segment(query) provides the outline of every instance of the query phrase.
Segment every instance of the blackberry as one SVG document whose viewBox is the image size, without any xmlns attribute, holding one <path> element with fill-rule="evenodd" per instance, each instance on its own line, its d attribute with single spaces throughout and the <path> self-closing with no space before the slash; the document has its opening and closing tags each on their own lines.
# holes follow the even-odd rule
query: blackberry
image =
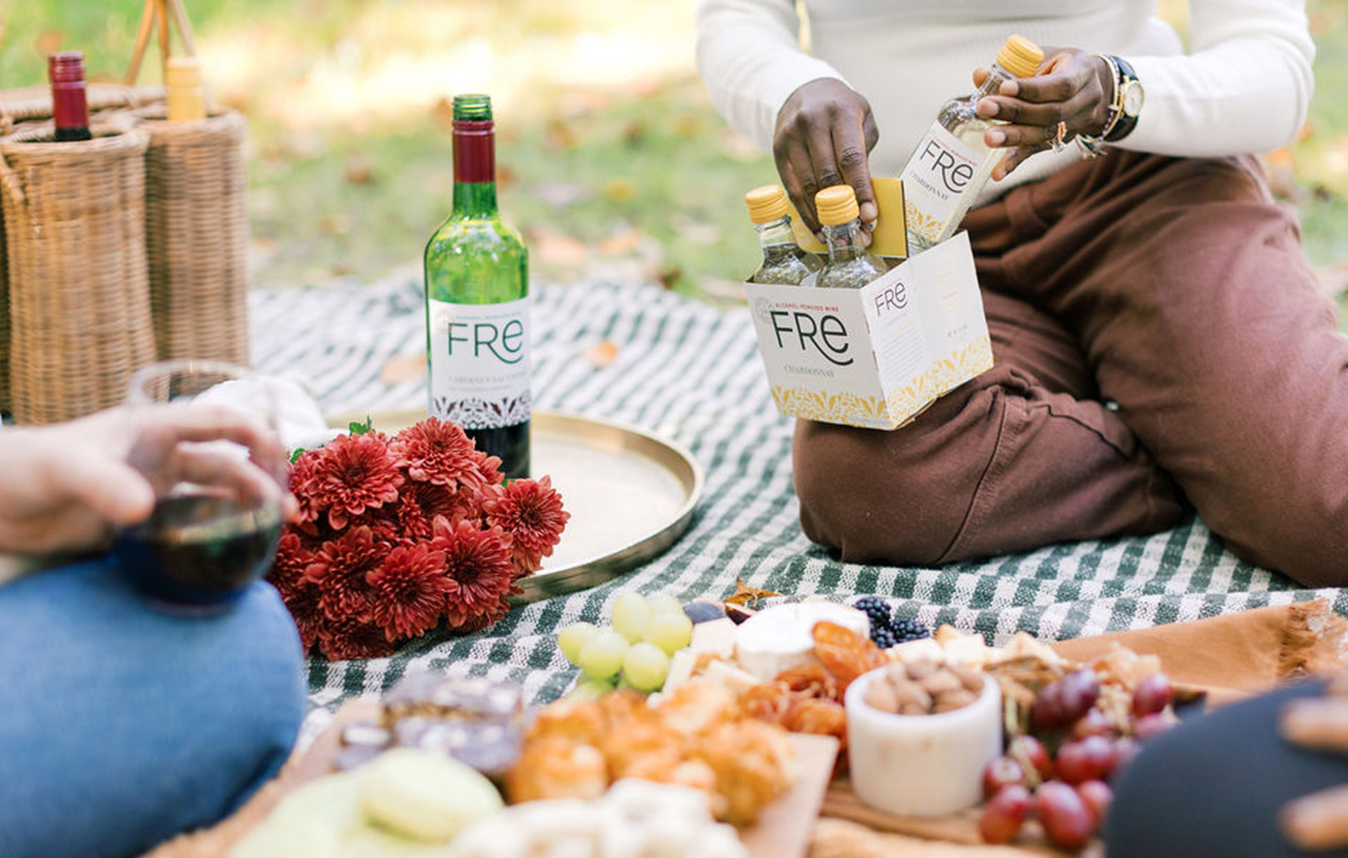
<svg viewBox="0 0 1348 858">
<path fill-rule="evenodd" d="M 931 630 L 915 619 L 907 618 L 895 618 L 888 628 L 897 644 L 930 637 Z"/>
<path fill-rule="evenodd" d="M 872 626 L 871 640 L 881 649 L 887 649 L 896 645 L 897 641 L 891 629 L 887 627 L 878 627 Z"/>
<path fill-rule="evenodd" d="M 892 615 L 892 611 L 888 603 L 876 596 L 866 596 L 859 599 L 853 604 L 854 608 L 867 614 L 873 625 L 887 625 Z"/>
<path fill-rule="evenodd" d="M 894 645 L 894 637 L 889 634 L 892 610 L 889 604 L 878 596 L 866 596 L 859 599 L 853 604 L 854 608 L 865 613 L 869 620 L 870 637 L 877 645 L 883 648 Z"/>
</svg>

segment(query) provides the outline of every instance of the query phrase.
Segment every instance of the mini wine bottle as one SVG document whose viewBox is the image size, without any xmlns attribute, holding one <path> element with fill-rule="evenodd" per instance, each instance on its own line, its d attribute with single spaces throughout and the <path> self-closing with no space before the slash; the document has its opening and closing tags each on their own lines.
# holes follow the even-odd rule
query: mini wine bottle
<svg viewBox="0 0 1348 858">
<path fill-rule="evenodd" d="M 854 190 L 850 185 L 835 185 L 816 193 L 816 209 L 822 225 L 829 257 L 815 284 L 821 288 L 862 288 L 888 271 L 888 264 L 880 258 L 870 253 L 860 243 L 861 222 Z"/>
<path fill-rule="evenodd" d="M 55 142 L 67 142 L 86 141 L 92 139 L 86 93 L 84 57 L 78 50 L 51 53 L 48 58 L 48 69 L 52 95 Z"/>
<path fill-rule="evenodd" d="M 200 66 L 197 60 L 191 57 L 173 57 L 168 60 L 166 68 L 166 85 L 167 119 L 171 121 L 191 121 L 204 119 L 207 115 L 206 101 Z"/>
<path fill-rule="evenodd" d="M 822 261 L 818 256 L 806 252 L 798 246 L 793 236 L 785 194 L 780 185 L 767 185 L 752 190 L 745 195 L 745 201 L 759 237 L 763 258 L 757 271 L 749 277 L 749 282 L 768 284 L 799 285 L 807 276 L 822 269 Z"/>
<path fill-rule="evenodd" d="M 1006 149 L 988 147 L 983 140 L 984 132 L 995 123 L 978 115 L 975 106 L 985 96 L 996 93 L 1004 82 L 1014 77 L 1028 77 L 1034 75 L 1044 55 L 1039 47 L 1023 37 L 1012 35 L 1007 39 L 982 86 L 972 95 L 952 99 L 945 103 L 902 171 L 909 250 L 912 254 L 929 248 L 953 235 L 988 180 L 995 165 L 1005 155 Z"/>
<path fill-rule="evenodd" d="M 500 457 L 506 478 L 526 477 L 529 473 L 531 401 L 527 251 L 517 231 L 503 222 L 498 210 L 494 166 L 494 125 L 490 98 L 485 95 L 456 95 L 453 106 L 454 187 L 452 212 L 427 243 L 424 257 L 430 415 L 459 423 L 482 451 Z"/>
</svg>

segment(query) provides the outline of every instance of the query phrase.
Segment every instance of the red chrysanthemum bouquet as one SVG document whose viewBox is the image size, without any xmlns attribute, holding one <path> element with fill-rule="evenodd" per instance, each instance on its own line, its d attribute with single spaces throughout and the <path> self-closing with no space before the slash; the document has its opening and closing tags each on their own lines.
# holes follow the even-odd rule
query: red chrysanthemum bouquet
<svg viewBox="0 0 1348 858">
<path fill-rule="evenodd" d="M 287 527 L 268 578 L 278 589 L 295 620 L 306 650 L 315 644 L 328 659 L 385 657 L 399 644 L 437 627 L 443 620 L 451 631 L 468 632 L 490 627 L 508 612 L 508 597 L 520 591 L 515 581 L 538 570 L 559 540 L 569 516 L 548 477 L 503 482 L 499 460 L 479 450 L 458 425 L 430 417 L 390 438 L 360 425 L 322 448 L 301 453 L 291 464 L 288 486 L 299 502 L 299 521 Z"/>
</svg>

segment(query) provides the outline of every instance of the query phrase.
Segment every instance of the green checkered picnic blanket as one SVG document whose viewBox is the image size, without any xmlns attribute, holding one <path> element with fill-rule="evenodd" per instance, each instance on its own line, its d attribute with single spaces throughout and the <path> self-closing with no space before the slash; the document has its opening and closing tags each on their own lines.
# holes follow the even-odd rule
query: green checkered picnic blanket
<svg viewBox="0 0 1348 858">
<path fill-rule="evenodd" d="M 707 474 L 705 495 L 690 530 L 665 555 L 604 586 L 519 607 L 493 629 L 461 638 L 432 634 L 387 659 L 330 663 L 318 657 L 310 661 L 311 704 L 329 709 L 346 697 L 379 694 L 410 669 L 425 667 L 523 682 L 530 700 L 545 701 L 563 694 L 575 675 L 555 644 L 555 634 L 572 621 L 600 619 L 623 588 L 682 598 L 729 596 L 738 577 L 757 587 L 798 595 L 880 594 L 891 598 L 903 615 L 981 632 L 995 644 L 1021 629 L 1048 641 L 1187 620 L 1325 596 L 1348 615 L 1348 597 L 1343 592 L 1303 590 L 1288 578 L 1241 563 L 1197 520 L 1155 536 L 1057 545 L 1028 553 L 938 568 L 900 568 L 840 563 L 804 538 L 789 472 L 792 421 L 775 411 L 746 309 L 725 312 L 660 289 L 589 284 L 537 288 L 532 316 L 535 331 L 533 388 L 537 407 L 583 413 L 632 423 L 679 441 L 694 453 Z M 263 371 L 304 376 L 327 410 L 371 410 L 417 406 L 424 401 L 424 381 L 386 386 L 379 377 L 387 358 L 424 349 L 424 318 L 420 285 L 410 280 L 381 285 L 254 293 L 251 303 L 256 362 Z M 616 362 L 599 369 L 583 358 L 584 349 L 605 339 L 619 346 Z"/>
</svg>

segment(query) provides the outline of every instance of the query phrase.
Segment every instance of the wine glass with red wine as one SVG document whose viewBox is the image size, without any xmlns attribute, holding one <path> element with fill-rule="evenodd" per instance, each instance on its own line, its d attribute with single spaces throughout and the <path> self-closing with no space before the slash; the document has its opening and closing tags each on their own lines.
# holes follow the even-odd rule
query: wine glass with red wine
<svg viewBox="0 0 1348 858">
<path fill-rule="evenodd" d="M 285 463 L 255 463 L 277 483 L 278 490 L 266 496 L 240 490 L 213 467 L 193 468 L 193 481 L 175 479 L 173 473 L 146 473 L 158 496 L 151 515 L 139 524 L 118 529 L 114 537 L 114 554 L 135 585 L 151 602 L 170 612 L 184 614 L 212 614 L 228 609 L 254 581 L 263 576 L 271 565 L 284 523 Z M 217 361 L 181 360 L 152 364 L 133 374 L 126 401 L 129 409 L 157 408 L 189 400 L 227 402 L 262 418 L 273 433 L 277 426 L 273 391 L 249 369 Z M 247 450 L 226 440 L 202 443 L 179 442 L 179 448 L 220 461 L 226 456 L 248 459 Z M 141 468 L 133 452 L 131 463 Z"/>
</svg>

